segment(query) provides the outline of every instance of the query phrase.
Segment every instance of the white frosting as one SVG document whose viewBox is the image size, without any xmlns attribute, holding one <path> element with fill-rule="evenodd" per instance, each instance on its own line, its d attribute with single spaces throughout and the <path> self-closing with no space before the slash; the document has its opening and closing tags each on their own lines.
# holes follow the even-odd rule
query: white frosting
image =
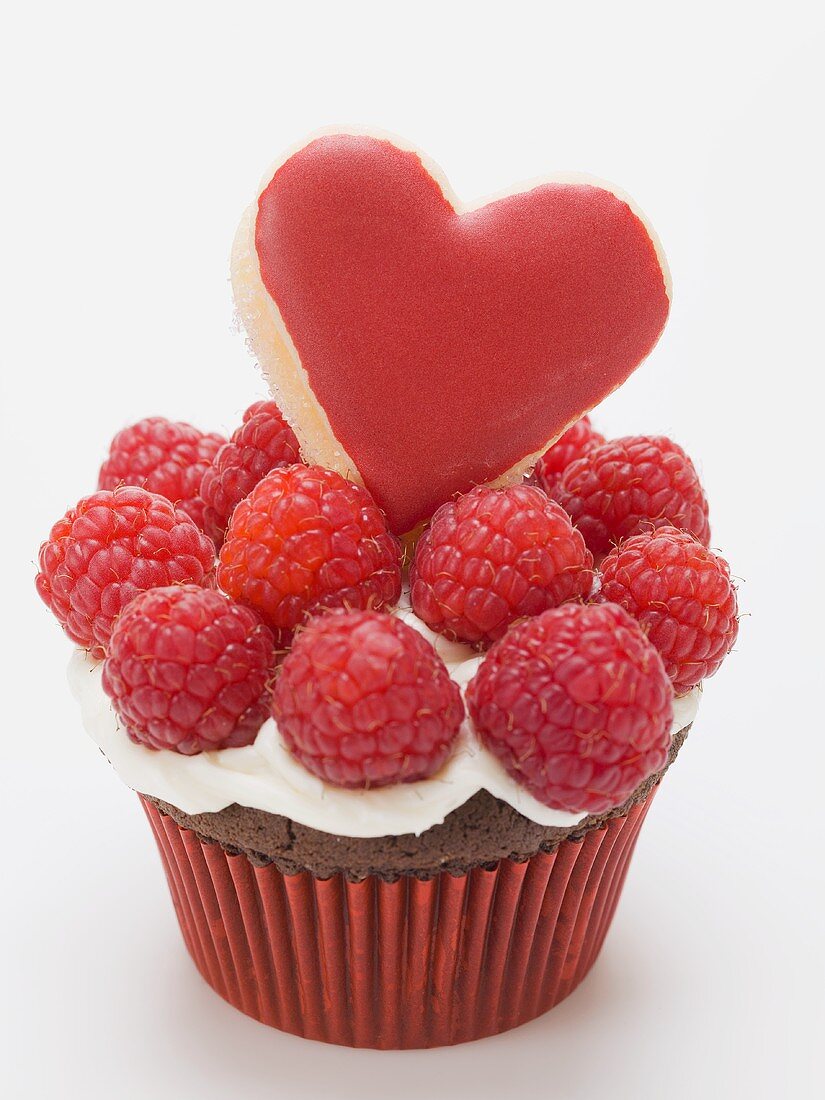
<svg viewBox="0 0 825 1100">
<path fill-rule="evenodd" d="M 439 823 L 483 788 L 526 817 L 544 826 L 571 827 L 588 815 L 551 809 L 534 798 L 512 779 L 493 755 L 481 746 L 468 719 L 463 725 L 453 753 L 437 775 L 420 781 L 370 790 L 351 790 L 334 787 L 309 773 L 284 747 L 273 719 L 266 720 L 253 745 L 187 756 L 168 750 L 153 750 L 130 741 L 101 685 L 102 666 L 77 649 L 70 661 L 68 673 L 71 688 L 80 705 L 84 727 L 129 787 L 170 803 L 189 814 L 216 812 L 234 803 L 285 816 L 303 825 L 329 833 L 362 838 L 421 833 Z M 405 605 L 395 612 L 432 642 L 447 666 L 452 678 L 464 689 L 483 658 L 465 645 L 452 643 L 430 631 Z M 673 733 L 691 723 L 698 707 L 700 688 L 675 701 Z"/>
</svg>

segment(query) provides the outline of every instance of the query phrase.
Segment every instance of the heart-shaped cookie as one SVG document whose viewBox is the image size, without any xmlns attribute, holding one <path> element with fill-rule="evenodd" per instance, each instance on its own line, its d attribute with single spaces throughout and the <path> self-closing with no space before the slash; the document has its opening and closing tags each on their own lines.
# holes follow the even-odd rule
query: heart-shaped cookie
<svg viewBox="0 0 825 1100">
<path fill-rule="evenodd" d="M 407 532 L 449 498 L 477 484 L 514 480 L 574 421 L 620 385 L 654 347 L 669 310 L 668 274 L 656 237 L 628 198 L 595 181 L 571 177 L 544 180 L 479 206 L 462 208 L 433 164 L 395 140 L 372 134 L 332 133 L 312 139 L 272 170 L 237 232 L 232 265 L 236 303 L 252 347 L 300 441 L 303 457 L 362 481 L 378 500 L 395 531 Z"/>
</svg>

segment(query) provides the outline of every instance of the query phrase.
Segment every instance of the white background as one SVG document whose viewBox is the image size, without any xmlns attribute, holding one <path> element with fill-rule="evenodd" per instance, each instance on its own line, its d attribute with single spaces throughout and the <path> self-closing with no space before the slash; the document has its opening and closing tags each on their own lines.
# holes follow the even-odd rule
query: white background
<svg viewBox="0 0 825 1100">
<path fill-rule="evenodd" d="M 701 4 L 353 3 L 329 4 L 26 4 L 5 22 L 0 82 L 5 117 L 2 217 L 2 617 L 3 659 L 0 1090 L 10 1098 L 415 1097 L 677 1098 L 703 1096 L 800 1097 L 820 1089 L 823 1006 L 823 740 L 822 183 L 822 46 L 812 21 L 813 5 Z M 671 261 L 675 290 L 672 320 L 652 358 L 597 415 L 607 433 L 664 432 L 679 440 L 698 461 L 711 502 L 714 537 L 741 579 L 742 639 L 721 674 L 708 685 L 698 721 L 650 816 L 614 927 L 598 965 L 580 990 L 551 1014 L 511 1034 L 458 1049 L 400 1054 L 345 1051 L 281 1035 L 243 1018 L 207 989 L 184 954 L 156 854 L 139 807 L 86 738 L 64 681 L 69 645 L 33 593 L 37 545 L 66 507 L 95 486 L 96 468 L 115 429 L 146 414 L 162 414 L 228 432 L 264 389 L 233 325 L 226 261 L 236 221 L 268 163 L 307 131 L 334 122 L 372 124 L 401 133 L 440 161 L 458 193 L 469 199 L 553 169 L 584 170 L 615 181 L 633 193 L 657 226 Z"/>
</svg>

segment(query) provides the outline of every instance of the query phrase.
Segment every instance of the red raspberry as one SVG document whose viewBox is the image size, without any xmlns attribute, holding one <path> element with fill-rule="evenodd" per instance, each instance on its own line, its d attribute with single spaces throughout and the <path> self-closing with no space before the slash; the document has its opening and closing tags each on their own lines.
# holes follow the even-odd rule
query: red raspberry
<svg viewBox="0 0 825 1100">
<path fill-rule="evenodd" d="M 295 465 L 272 471 L 235 507 L 221 552 L 217 578 L 221 588 L 235 598 L 258 609 L 283 640 L 312 613 L 322 608 L 377 609 L 398 602 L 401 589 L 401 545 L 388 529 L 384 515 L 366 490 L 323 468 Z"/>
<path fill-rule="evenodd" d="M 682 694 L 715 673 L 734 644 L 738 635 L 737 598 L 727 562 L 705 547 L 690 534 L 672 527 L 662 527 L 653 532 L 635 536 L 611 551 L 604 560 L 601 598 L 620 605 L 637 620 L 660 654 L 677 693 Z"/>
<path fill-rule="evenodd" d="M 422 779 L 437 772 L 448 756 L 465 713 L 460 692 L 434 648 L 417 632 L 398 618 L 370 611 L 338 612 L 316 617 L 297 636 L 293 647 L 282 664 L 274 689 L 272 711 L 288 749 L 310 772 L 337 786 L 367 788 Z"/>
<path fill-rule="evenodd" d="M 572 812 L 602 813 L 621 804 L 642 781 L 665 765 L 670 741 L 673 691 L 660 657 L 631 616 L 618 606 L 569 604 L 517 625 L 489 651 L 467 692 L 468 709 L 483 743 L 500 759 L 507 771 L 540 801 L 552 807 Z"/>
<path fill-rule="evenodd" d="M 708 505 L 694 466 L 681 447 L 666 437 L 628 436 L 602 444 L 568 466 L 554 495 L 582 532 L 590 549 L 597 555 L 607 553 L 613 544 L 643 531 L 671 525 L 691 532 L 706 546 L 709 541 Z"/>
<path fill-rule="evenodd" d="M 258 482 L 274 468 L 300 462 L 298 443 L 293 431 L 284 419 L 277 405 L 271 401 L 261 401 L 248 408 L 244 414 L 242 425 L 233 432 L 230 442 L 221 447 L 203 474 L 200 490 L 200 494 L 205 504 L 204 529 L 213 539 L 218 547 L 222 544 L 227 524 L 236 505 L 249 494 Z"/>
<path fill-rule="evenodd" d="M 562 473 L 574 461 L 581 457 L 596 446 L 605 442 L 605 437 L 593 429 L 589 416 L 584 416 L 570 427 L 545 453 L 539 460 L 534 470 L 534 476 L 539 486 L 548 494 L 552 494 L 560 482 Z"/>
<path fill-rule="evenodd" d="M 414 611 L 429 627 L 451 639 L 483 644 L 498 639 L 517 618 L 535 615 L 569 600 L 588 598 L 593 584 L 593 558 L 562 508 L 536 487 L 522 485 L 504 489 L 478 488 L 439 508 L 418 544 L 411 574 L 411 600 Z"/>
<path fill-rule="evenodd" d="M 269 712 L 269 682 L 274 664 L 274 638 L 255 612 L 237 604 L 220 592 L 189 585 L 151 589 L 134 598 L 115 624 L 103 668 L 102 684 L 131 739 L 152 749 L 170 749 L 185 755 L 251 744 Z"/>
<path fill-rule="evenodd" d="M 222 436 L 212 433 L 204 433 L 187 423 L 170 421 L 162 417 L 150 417 L 120 431 L 112 440 L 108 457 L 101 467 L 98 479 L 98 490 L 114 490 L 120 485 L 138 486 L 165 497 L 188 515 L 203 530 L 204 504 L 200 496 L 200 487 L 203 474 L 225 441 Z"/>
<path fill-rule="evenodd" d="M 52 527 L 49 539 L 40 547 L 37 591 L 73 641 L 91 650 L 92 657 L 103 657 L 114 622 L 125 606 L 141 591 L 173 583 L 205 583 L 214 569 L 214 546 L 186 514 L 175 509 L 167 499 L 139 488 L 121 487 L 113 491 L 103 490 L 83 499 Z"/>
</svg>

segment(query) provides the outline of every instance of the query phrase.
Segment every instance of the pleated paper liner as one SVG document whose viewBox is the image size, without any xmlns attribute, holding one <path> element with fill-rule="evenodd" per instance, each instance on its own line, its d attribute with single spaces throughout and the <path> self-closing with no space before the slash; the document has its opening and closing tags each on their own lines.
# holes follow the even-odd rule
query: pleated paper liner
<svg viewBox="0 0 825 1100">
<path fill-rule="evenodd" d="M 518 1026 L 549 1010 L 575 989 L 593 965 L 611 922 L 641 825 L 656 789 L 645 800 L 577 841 L 565 840 L 553 853 L 539 853 L 526 861 L 501 860 L 491 869 L 478 868 L 460 877 L 444 872 L 426 881 L 407 876 L 390 883 L 373 876 L 351 883 L 342 874 L 324 880 L 305 872 L 285 876 L 273 865 L 255 866 L 242 854 L 228 854 L 219 844 L 204 842 L 142 799 L 158 845 L 186 946 L 203 978 L 233 1006 L 264 1023 L 293 1034 L 340 1045 L 394 1049 L 432 1047 L 470 1041 Z"/>
</svg>

